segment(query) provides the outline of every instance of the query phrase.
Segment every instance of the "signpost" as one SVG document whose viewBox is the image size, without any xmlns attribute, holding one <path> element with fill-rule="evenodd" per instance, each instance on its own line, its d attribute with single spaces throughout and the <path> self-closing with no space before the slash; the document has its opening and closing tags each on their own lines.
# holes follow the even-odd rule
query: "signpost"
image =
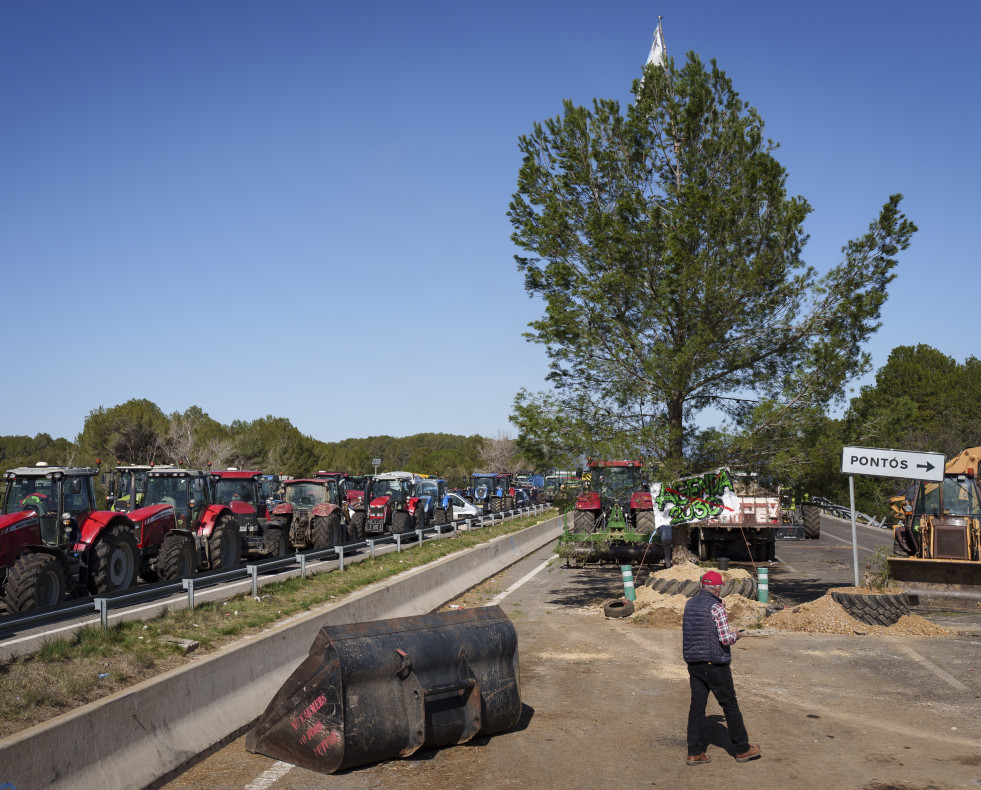
<svg viewBox="0 0 981 790">
<path fill-rule="evenodd" d="M 381 458 L 375 458 L 371 461 L 374 468 L 374 474 L 377 475 L 378 473 L 378 469 L 381 464 Z"/>
<path fill-rule="evenodd" d="M 859 586 L 855 497 L 854 490 L 854 474 L 943 482 L 945 456 L 938 453 L 927 453 L 888 449 L 853 447 L 845 446 L 842 452 L 842 472 L 849 475 L 854 574 L 854 587 Z"/>
</svg>

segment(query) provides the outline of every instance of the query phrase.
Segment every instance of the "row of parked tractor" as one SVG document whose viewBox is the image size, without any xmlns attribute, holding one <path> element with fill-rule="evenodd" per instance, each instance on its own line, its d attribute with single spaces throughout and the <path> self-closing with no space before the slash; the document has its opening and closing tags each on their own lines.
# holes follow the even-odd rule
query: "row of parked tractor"
<svg viewBox="0 0 981 790">
<path fill-rule="evenodd" d="M 0 584 L 8 613 L 56 605 L 72 595 L 101 595 L 129 588 L 139 581 L 183 579 L 197 572 L 232 567 L 245 560 L 288 555 L 297 551 L 325 549 L 386 534 L 402 533 L 466 517 L 511 510 L 538 496 L 533 484 L 514 480 L 511 475 L 475 473 L 467 498 L 448 490 L 444 480 L 400 471 L 364 477 L 321 471 L 309 478 L 281 478 L 256 471 L 191 469 L 169 466 L 119 466 L 108 472 L 96 467 L 54 467 L 41 464 L 6 471 L 4 499 L 0 512 Z M 96 479 L 108 491 L 106 508 L 97 507 Z"/>
</svg>

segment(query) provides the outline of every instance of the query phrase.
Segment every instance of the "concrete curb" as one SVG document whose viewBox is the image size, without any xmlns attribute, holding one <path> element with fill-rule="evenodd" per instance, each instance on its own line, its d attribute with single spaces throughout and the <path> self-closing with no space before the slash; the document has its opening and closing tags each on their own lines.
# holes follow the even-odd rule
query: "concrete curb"
<svg viewBox="0 0 981 790">
<path fill-rule="evenodd" d="M 268 702 L 306 655 L 320 627 L 427 613 L 558 537 L 563 527 L 559 516 L 539 524 L 442 559 L 358 591 L 339 602 L 301 616 L 221 650 L 194 664 L 182 667 L 0 741 L 0 783 L 7 782 L 19 790 L 62 788 L 75 790 L 148 787 L 173 774 L 200 753 L 244 731 L 263 712 Z"/>
</svg>

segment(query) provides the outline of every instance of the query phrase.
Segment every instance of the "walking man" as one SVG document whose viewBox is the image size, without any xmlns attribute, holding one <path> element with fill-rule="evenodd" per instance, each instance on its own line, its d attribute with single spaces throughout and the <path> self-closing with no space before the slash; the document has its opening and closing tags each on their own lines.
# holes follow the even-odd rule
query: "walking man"
<svg viewBox="0 0 981 790">
<path fill-rule="evenodd" d="M 706 752 L 708 744 L 705 713 L 709 692 L 713 694 L 723 710 L 730 738 L 736 753 L 736 762 L 746 762 L 760 756 L 760 746 L 750 744 L 736 698 L 730 666 L 731 658 L 730 647 L 740 636 L 729 624 L 723 603 L 719 595 L 723 582 L 721 575 L 713 570 L 702 575 L 701 589 L 685 606 L 683 622 L 683 656 L 688 666 L 691 694 L 687 731 L 688 754 L 686 763 L 691 766 L 710 763 L 711 759 Z"/>
</svg>

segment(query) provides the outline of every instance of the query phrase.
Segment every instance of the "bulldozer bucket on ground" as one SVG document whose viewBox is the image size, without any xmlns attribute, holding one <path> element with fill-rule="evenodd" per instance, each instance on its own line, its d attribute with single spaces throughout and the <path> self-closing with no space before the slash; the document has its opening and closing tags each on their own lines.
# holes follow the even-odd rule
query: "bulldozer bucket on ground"
<svg viewBox="0 0 981 790">
<path fill-rule="evenodd" d="M 409 756 L 419 749 L 463 743 L 478 735 L 504 731 L 516 725 L 521 715 L 516 629 L 499 606 L 495 606 L 322 628 L 307 657 L 278 692 L 246 739 L 246 749 L 324 774 L 392 758 Z"/>
<path fill-rule="evenodd" d="M 912 557 L 891 557 L 887 560 L 891 578 L 901 584 L 909 594 L 927 602 L 940 603 L 947 601 L 968 600 L 981 601 L 981 562 L 968 560 L 932 559 L 924 559 Z"/>
</svg>

